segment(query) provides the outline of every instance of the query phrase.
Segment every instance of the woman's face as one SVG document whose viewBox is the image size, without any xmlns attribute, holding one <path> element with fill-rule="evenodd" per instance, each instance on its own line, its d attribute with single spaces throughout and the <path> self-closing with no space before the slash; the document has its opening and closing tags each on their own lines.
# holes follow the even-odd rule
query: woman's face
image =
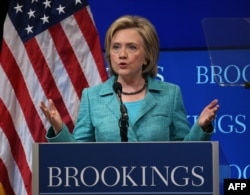
<svg viewBox="0 0 250 195">
<path fill-rule="evenodd" d="M 142 77 L 142 66 L 146 63 L 145 61 L 146 57 L 145 56 L 144 43 L 142 38 L 136 29 L 132 28 L 128 28 L 130 29 L 125 29 L 119 30 L 115 33 L 111 41 L 110 52 L 110 57 L 111 65 L 113 69 L 118 75 L 132 78 L 138 77 Z"/>
</svg>

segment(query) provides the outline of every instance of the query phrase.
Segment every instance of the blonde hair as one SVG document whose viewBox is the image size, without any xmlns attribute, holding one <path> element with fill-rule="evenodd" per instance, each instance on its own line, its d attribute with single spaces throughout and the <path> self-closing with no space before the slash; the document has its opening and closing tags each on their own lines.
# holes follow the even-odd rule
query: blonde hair
<svg viewBox="0 0 250 195">
<path fill-rule="evenodd" d="M 126 15 L 119 18 L 113 22 L 106 33 L 105 42 L 106 57 L 109 67 L 109 71 L 111 76 L 112 75 L 118 76 L 116 72 L 112 69 L 110 57 L 110 53 L 111 41 L 117 31 L 120 30 L 124 29 L 133 28 L 137 29 L 143 40 L 144 44 L 144 48 L 146 55 L 146 59 L 145 59 L 147 63 L 143 66 L 142 76 L 145 78 L 149 76 L 154 77 L 156 76 L 157 72 L 157 63 L 159 56 L 159 41 L 157 33 L 154 26 L 152 24 L 148 19 L 138 16 L 137 16 Z"/>
</svg>

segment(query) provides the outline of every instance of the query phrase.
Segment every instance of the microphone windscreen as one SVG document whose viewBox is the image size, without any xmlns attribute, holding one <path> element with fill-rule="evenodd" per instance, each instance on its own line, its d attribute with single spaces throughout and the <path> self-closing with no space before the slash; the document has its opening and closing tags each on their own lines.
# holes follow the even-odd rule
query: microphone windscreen
<svg viewBox="0 0 250 195">
<path fill-rule="evenodd" d="M 117 93 L 121 92 L 119 93 L 121 93 L 122 91 L 122 87 L 121 83 L 120 83 L 116 81 L 117 82 L 114 82 L 113 86 L 113 90 Z"/>
</svg>

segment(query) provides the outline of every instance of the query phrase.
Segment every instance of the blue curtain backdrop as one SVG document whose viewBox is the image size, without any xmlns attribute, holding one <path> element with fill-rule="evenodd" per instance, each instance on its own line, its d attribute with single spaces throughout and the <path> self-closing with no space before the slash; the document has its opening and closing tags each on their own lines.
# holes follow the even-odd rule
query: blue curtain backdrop
<svg viewBox="0 0 250 195">
<path fill-rule="evenodd" d="M 214 124 L 215 130 L 212 140 L 219 141 L 221 149 L 220 157 L 229 163 L 232 178 L 250 178 L 250 161 L 248 149 L 250 146 L 250 89 L 246 89 L 242 87 L 222 87 L 218 85 L 212 71 L 215 66 L 211 67 L 210 56 L 202 23 L 208 18 L 250 18 L 250 1 L 246 0 L 222 0 L 218 1 L 214 0 L 154 0 L 120 0 L 119 2 L 115 0 L 89 0 L 98 31 L 100 34 L 102 48 L 104 43 L 105 33 L 110 24 L 119 16 L 127 14 L 140 15 L 149 18 L 155 26 L 160 39 L 160 48 L 161 52 L 158 64 L 159 68 L 158 78 L 167 81 L 175 83 L 181 86 L 189 121 L 191 125 L 198 116 L 203 107 L 213 99 L 218 97 L 220 104 L 220 109 L 218 113 Z M 237 84 L 236 77 L 242 80 L 246 78 L 250 81 L 250 60 L 246 59 L 238 60 L 237 63 L 228 61 L 225 56 L 220 56 L 220 63 L 216 64 L 216 68 L 221 71 L 216 76 L 222 81 L 230 81 L 229 72 L 233 71 L 235 80 L 231 80 Z M 240 51 L 235 50 L 231 50 L 232 54 Z M 232 40 L 236 38 L 232 36 Z"/>
</svg>

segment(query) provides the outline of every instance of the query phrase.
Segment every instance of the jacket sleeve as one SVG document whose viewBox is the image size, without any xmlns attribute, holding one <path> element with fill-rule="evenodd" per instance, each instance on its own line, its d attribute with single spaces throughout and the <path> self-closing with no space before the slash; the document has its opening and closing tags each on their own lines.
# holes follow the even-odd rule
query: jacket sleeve
<svg viewBox="0 0 250 195">
<path fill-rule="evenodd" d="M 187 117 L 185 107 L 183 101 L 182 95 L 179 86 L 176 86 L 175 91 L 173 111 L 173 128 L 171 132 L 171 140 L 175 140 L 194 141 L 206 141 L 210 140 L 211 136 L 211 134 L 207 133 L 204 132 L 197 122 L 190 128 L 190 125 L 187 119 Z"/>
<path fill-rule="evenodd" d="M 92 125 L 90 114 L 89 102 L 88 89 L 85 89 L 82 94 L 79 111 L 75 127 L 72 134 L 69 131 L 69 130 L 65 124 L 63 124 L 63 127 L 61 131 L 56 135 L 54 133 L 52 128 L 49 129 L 46 135 L 47 140 L 50 142 L 88 142 L 95 141 L 94 129 Z"/>
<path fill-rule="evenodd" d="M 73 132 L 73 137 L 74 135 L 75 140 L 83 142 L 95 142 L 95 129 L 92 122 L 90 110 L 90 102 L 91 98 L 89 94 L 89 88 L 87 88 L 83 90 L 82 97 L 79 110 L 78 119 L 77 117 L 76 125 Z"/>
</svg>

